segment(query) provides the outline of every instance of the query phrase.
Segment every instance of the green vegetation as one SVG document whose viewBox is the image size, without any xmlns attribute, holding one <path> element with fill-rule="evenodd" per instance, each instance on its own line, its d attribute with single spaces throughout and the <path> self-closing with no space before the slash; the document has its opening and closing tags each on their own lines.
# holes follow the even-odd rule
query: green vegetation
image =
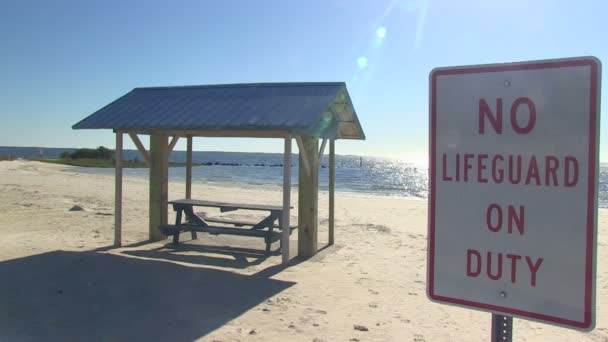
<svg viewBox="0 0 608 342">
<path fill-rule="evenodd" d="M 39 161 L 44 162 L 66 165 L 85 167 L 113 168 L 115 164 L 115 152 L 103 146 L 100 146 L 96 149 L 82 148 L 72 152 L 65 151 L 60 155 L 60 159 L 38 159 Z M 136 160 L 131 161 L 124 161 L 123 163 L 124 167 L 146 167 L 145 163 L 140 162 Z"/>
<path fill-rule="evenodd" d="M 82 159 L 35 159 L 41 162 L 52 163 L 56 164 L 69 165 L 83 167 L 114 168 L 114 159 L 96 159 L 84 158 Z M 140 168 L 147 167 L 146 163 L 141 162 L 127 161 L 123 161 L 123 167 L 128 168 Z"/>
<path fill-rule="evenodd" d="M 89 149 L 85 148 L 79 149 L 73 152 L 66 151 L 62 152 L 59 159 L 26 158 L 26 159 L 49 163 L 82 167 L 114 168 L 115 164 L 114 151 L 104 147 L 105 146 L 101 146 L 96 149 Z M 148 168 L 147 164 L 136 157 L 130 160 L 123 160 L 123 168 Z M 169 167 L 181 167 L 186 166 L 186 163 L 169 163 Z M 10 156 L 0 156 L 0 160 L 13 160 L 14 158 Z M 198 166 L 203 165 L 202 163 L 193 163 L 192 166 Z"/>
<path fill-rule="evenodd" d="M 114 167 L 115 161 L 115 155 L 114 151 L 100 145 L 97 149 L 82 148 L 70 153 L 67 151 L 62 152 L 59 159 L 35 159 L 42 162 L 85 167 L 95 167 L 110 168 Z M 125 160 L 124 165 L 126 167 L 145 167 L 146 164 L 135 161 L 130 162 Z"/>
<path fill-rule="evenodd" d="M 77 150 L 71 153 L 64 151 L 60 156 L 61 159 L 87 159 L 108 160 L 112 160 L 114 157 L 114 151 L 111 150 L 103 146 L 99 146 L 97 149 L 93 149 L 83 148 Z"/>
<path fill-rule="evenodd" d="M 70 160 L 66 159 L 32 159 L 42 162 L 50 163 L 83 167 L 113 168 L 114 168 L 114 160 L 92 159 L 75 159 Z M 123 161 L 123 168 L 147 168 L 147 164 L 144 162 L 133 160 Z M 186 163 L 173 163 L 169 163 L 169 167 L 181 167 L 186 166 Z M 193 163 L 193 166 L 197 166 L 202 165 L 201 163 Z"/>
</svg>

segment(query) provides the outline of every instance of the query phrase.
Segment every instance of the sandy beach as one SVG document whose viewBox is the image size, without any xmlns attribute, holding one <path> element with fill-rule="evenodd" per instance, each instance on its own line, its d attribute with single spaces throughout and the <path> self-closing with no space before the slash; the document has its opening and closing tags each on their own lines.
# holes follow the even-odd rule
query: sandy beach
<svg viewBox="0 0 608 342">
<path fill-rule="evenodd" d="M 0 162 L 0 231 L 0 341 L 67 340 L 112 341 L 193 341 L 488 341 L 490 337 L 490 314 L 430 302 L 425 295 L 427 228 L 427 200 L 338 193 L 336 197 L 336 245 L 324 249 L 312 259 L 294 262 L 289 268 L 280 267 L 281 257 L 277 254 L 264 258 L 262 239 L 202 235 L 194 242 L 185 233 L 183 246 L 174 249 L 168 240 L 148 244 L 148 184 L 146 179 L 125 177 L 124 181 L 123 248 L 113 249 L 113 224 L 114 180 L 112 176 L 79 173 L 77 168 L 21 160 Z M 608 341 L 608 209 L 599 209 L 597 271 L 596 328 L 589 334 L 518 319 L 514 321 L 514 341 Z M 211 186 L 193 183 L 193 197 L 217 200 L 281 204 L 280 187 Z M 327 241 L 327 193 L 320 192 L 320 249 Z M 184 197 L 184 184 L 169 183 L 169 199 Z M 292 251 L 297 251 L 297 234 L 292 234 Z M 84 211 L 68 211 L 75 205 L 83 206 Z M 297 196 L 294 191 L 291 202 L 297 210 Z M 291 220 L 297 223 L 297 211 L 293 210 Z"/>
</svg>

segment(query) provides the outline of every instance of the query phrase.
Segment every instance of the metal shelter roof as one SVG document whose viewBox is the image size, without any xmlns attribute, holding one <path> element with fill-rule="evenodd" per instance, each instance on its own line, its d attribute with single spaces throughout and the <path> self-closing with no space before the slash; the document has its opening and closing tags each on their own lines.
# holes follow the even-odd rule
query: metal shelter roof
<svg viewBox="0 0 608 342">
<path fill-rule="evenodd" d="M 109 129 L 147 133 L 163 131 L 190 133 L 203 136 L 205 132 L 229 131 L 242 132 L 264 131 L 269 132 L 282 132 L 326 138 L 347 139 L 366 139 L 357 117 L 345 84 L 341 82 L 324 82 L 322 83 L 265 83 L 136 88 L 74 125 L 72 129 Z"/>
</svg>

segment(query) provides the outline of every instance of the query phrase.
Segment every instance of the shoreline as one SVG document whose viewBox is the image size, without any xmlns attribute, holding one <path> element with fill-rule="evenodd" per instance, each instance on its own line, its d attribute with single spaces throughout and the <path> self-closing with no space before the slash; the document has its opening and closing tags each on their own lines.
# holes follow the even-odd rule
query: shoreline
<svg viewBox="0 0 608 342">
<path fill-rule="evenodd" d="M 122 340 L 142 336 L 153 326 L 163 326 L 163 333 L 176 339 L 212 341 L 347 341 L 353 339 L 369 341 L 488 341 L 490 323 L 490 313 L 431 303 L 426 296 L 427 200 L 336 194 L 336 245 L 325 249 L 311 259 L 280 269 L 281 255 L 259 258 L 265 243 L 253 238 L 234 239 L 203 234 L 195 242 L 185 235 L 182 247 L 172 248 L 170 240 L 148 243 L 148 180 L 141 177 L 124 177 L 123 189 L 123 248 L 111 248 L 114 232 L 114 176 L 74 172 L 73 167 L 35 162 L 0 162 L 1 179 L 0 216 L 0 290 L 13 294 L 0 300 L 5 317 L 0 327 L 0 339 L 59 339 L 66 336 L 94 337 L 95 332 L 103 331 L 106 339 Z M 516 335 L 529 341 L 596 341 L 608 338 L 608 210 L 598 209 L 598 234 L 596 304 L 596 329 L 589 334 L 519 319 L 514 320 Z M 281 203 L 282 191 L 256 187 L 224 186 L 193 184 L 193 196 L 217 201 Z M 319 249 L 327 243 L 328 198 L 322 191 L 319 200 Z M 170 182 L 169 199 L 184 197 L 183 183 Z M 146 324 L 131 324 L 133 311 L 146 312 Z M 246 220 L 255 219 L 255 214 L 228 212 L 230 218 Z M 292 223 L 297 221 L 297 194 L 292 193 Z M 291 237 L 292 251 L 297 251 L 296 232 Z M 30 325 L 25 317 L 34 318 L 43 325 Z M 68 211 L 75 204 L 83 206 L 85 211 Z M 354 325 L 366 327 L 367 331 L 354 329 Z M 175 219 L 170 207 L 169 221 Z"/>
<path fill-rule="evenodd" d="M 231 187 L 262 188 L 271 191 L 276 189 L 282 191 L 282 182 L 277 184 L 269 183 L 257 183 L 238 180 L 231 181 L 225 180 L 211 180 L 197 179 L 193 177 L 192 184 L 207 185 L 230 188 Z M 339 181 L 337 179 L 335 192 L 346 195 L 361 196 L 397 198 L 402 198 L 416 200 L 427 201 L 428 198 L 414 195 L 402 195 L 389 192 L 385 193 L 379 192 L 369 192 L 353 190 L 344 190 L 339 188 Z M 61 164 L 56 164 L 66 167 L 66 172 L 70 172 L 95 175 L 102 175 L 114 178 L 113 170 L 110 174 L 111 168 L 92 168 Z M 123 169 L 123 178 L 135 178 L 148 180 L 147 174 L 127 174 Z M 169 176 L 169 183 L 180 184 L 186 184 L 174 179 L 182 177 Z M 147 170 L 147 168 L 132 168 L 128 170 L 138 171 Z M 320 186 L 319 193 L 329 191 Z M 292 189 L 297 189 L 297 183 L 292 182 Z M 203 166 L 214 167 L 215 165 L 210 166 L 204 165 L 198 165 L 197 167 Z M 172 169 L 178 169 L 182 166 L 176 166 Z M 102 173 L 98 171 L 103 170 Z"/>
</svg>

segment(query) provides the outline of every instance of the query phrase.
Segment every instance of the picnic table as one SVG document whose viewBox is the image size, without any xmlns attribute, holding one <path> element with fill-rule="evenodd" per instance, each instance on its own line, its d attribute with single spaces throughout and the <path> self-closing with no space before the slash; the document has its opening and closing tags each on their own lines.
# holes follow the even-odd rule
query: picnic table
<svg viewBox="0 0 608 342">
<path fill-rule="evenodd" d="M 283 207 L 270 205 L 220 202 L 190 199 L 180 199 L 169 202 L 173 207 L 176 213 L 176 220 L 174 225 L 165 224 L 160 226 L 161 231 L 166 235 L 173 235 L 173 245 L 179 245 L 179 233 L 190 231 L 193 239 L 197 239 L 197 232 L 206 232 L 213 235 L 225 234 L 234 235 L 258 237 L 263 238 L 266 244 L 266 254 L 270 253 L 271 244 L 277 241 L 281 241 L 281 233 L 273 229 L 282 230 L 282 219 Z M 194 211 L 194 207 L 205 207 L 218 208 L 222 213 L 239 210 L 244 210 L 263 211 L 268 212 L 267 216 L 257 222 L 253 222 L 237 220 L 221 217 L 204 217 L 198 214 Z M 297 227 L 289 226 L 290 232 Z M 184 215 L 186 220 L 182 222 Z"/>
</svg>

